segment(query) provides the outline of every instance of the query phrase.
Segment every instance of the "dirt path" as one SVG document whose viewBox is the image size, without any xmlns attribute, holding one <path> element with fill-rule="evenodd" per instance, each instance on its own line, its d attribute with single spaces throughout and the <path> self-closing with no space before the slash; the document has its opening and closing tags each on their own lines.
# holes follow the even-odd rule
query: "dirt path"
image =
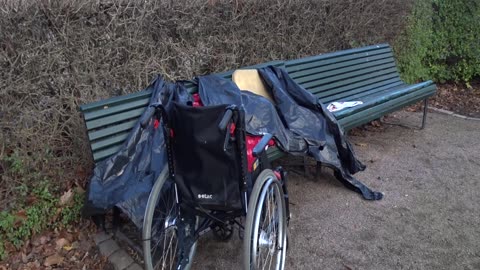
<svg viewBox="0 0 480 270">
<path fill-rule="evenodd" d="M 356 136 L 351 139 L 361 160 L 367 164 L 368 169 L 356 176 L 368 185 L 385 193 L 383 201 L 371 202 L 363 200 L 356 194 L 343 187 L 326 172 L 317 179 L 300 177 L 290 173 L 290 189 L 293 217 L 290 228 L 290 244 L 287 261 L 287 269 L 470 269 L 480 269 L 480 121 L 469 121 L 438 114 L 430 113 L 426 130 L 411 130 L 392 125 L 380 132 L 364 132 L 363 136 Z M 230 242 L 221 243 L 208 236 L 200 242 L 193 269 L 240 269 L 242 244 L 236 235 Z M 420 113 L 397 113 L 399 122 L 411 124 L 420 123 Z"/>
</svg>

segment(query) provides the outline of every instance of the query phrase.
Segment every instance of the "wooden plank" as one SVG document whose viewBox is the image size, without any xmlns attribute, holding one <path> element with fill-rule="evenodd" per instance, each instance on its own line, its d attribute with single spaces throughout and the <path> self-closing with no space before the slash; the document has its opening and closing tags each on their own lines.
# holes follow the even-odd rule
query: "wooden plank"
<svg viewBox="0 0 480 270">
<path fill-rule="evenodd" d="M 366 86 L 361 89 L 362 90 L 355 89 L 336 94 L 331 96 L 321 98 L 322 103 L 327 104 L 334 101 L 344 101 L 363 100 L 360 98 L 383 90 L 401 86 L 406 84 L 396 78 L 390 80 L 386 81 L 379 82 L 375 84 Z"/>
<path fill-rule="evenodd" d="M 312 75 L 299 78 L 294 80 L 298 83 L 307 87 L 316 85 L 325 84 L 330 82 L 337 81 L 342 79 L 359 75 L 378 70 L 396 67 L 394 60 L 391 58 L 387 59 L 384 59 L 377 62 L 371 63 L 372 62 L 345 67 L 338 69 L 331 70 L 327 70 Z"/>
<path fill-rule="evenodd" d="M 277 147 L 275 146 L 273 147 L 269 147 L 267 150 L 267 155 L 269 160 L 272 161 L 282 157 L 286 155 L 287 153 L 284 152 Z"/>
<path fill-rule="evenodd" d="M 333 85 L 322 86 L 309 89 L 312 93 L 320 98 L 344 92 L 345 91 L 359 89 L 359 92 L 363 87 L 378 83 L 392 79 L 399 81 L 401 80 L 396 72 L 392 72 L 386 74 L 382 76 L 376 76 L 372 75 L 374 78 L 366 79 L 370 76 L 363 76 L 359 78 L 352 79 L 345 83 L 339 82 L 337 87 L 337 84 Z"/>
<path fill-rule="evenodd" d="M 324 59 L 337 58 L 346 55 L 358 54 L 362 54 L 366 53 L 367 54 L 371 51 L 375 51 L 384 49 L 391 50 L 388 44 L 379 44 L 377 45 L 367 46 L 365 47 L 357 48 L 329 53 L 313 56 L 287 61 L 285 63 L 286 68 L 288 69 L 299 64 L 305 64 L 316 61 Z M 295 71 L 297 69 L 291 69 L 291 71 Z"/>
<path fill-rule="evenodd" d="M 386 114 L 392 112 L 409 105 L 417 102 L 431 96 L 435 94 L 436 90 L 436 85 L 431 85 L 421 92 L 422 93 L 416 92 L 408 95 L 402 96 L 400 98 L 391 100 L 382 104 L 360 112 L 348 117 L 339 120 L 340 125 L 346 130 L 356 127 L 369 122 L 373 120 L 377 119 Z"/>
<path fill-rule="evenodd" d="M 408 88 L 409 89 L 415 89 L 424 88 L 429 86 L 433 84 L 432 80 L 420 83 L 413 85 L 409 85 L 400 80 L 401 81 L 396 81 L 392 83 L 381 86 L 374 86 L 369 89 L 365 89 L 359 92 L 354 90 L 359 93 L 352 95 L 348 95 L 347 97 L 341 97 L 340 95 L 336 95 L 321 99 L 321 100 L 325 105 L 333 101 L 338 101 L 342 98 L 345 100 L 347 99 L 352 101 L 355 100 L 363 100 L 371 98 L 376 98 L 381 92 L 390 91 L 394 91 L 398 89 Z M 347 93 L 348 92 L 344 92 L 340 94 Z"/>
<path fill-rule="evenodd" d="M 112 146 L 109 148 L 102 150 L 94 152 L 93 153 L 93 158 L 95 163 L 96 163 L 106 158 L 107 158 L 116 153 L 119 151 L 122 145 L 121 143 L 115 146 Z"/>
<path fill-rule="evenodd" d="M 138 100 L 133 100 L 127 103 L 116 104 L 112 106 L 104 105 L 106 106 L 101 109 L 100 109 L 93 111 L 87 112 L 84 114 L 84 118 L 86 122 L 96 119 L 105 117 L 111 115 L 134 109 L 136 109 L 140 107 L 147 107 L 149 103 L 150 99 L 150 97 L 147 98 L 145 98 Z"/>
<path fill-rule="evenodd" d="M 131 130 L 135 125 L 137 123 L 138 119 L 137 120 L 136 118 L 129 121 L 118 124 L 101 129 L 95 130 L 88 133 L 88 136 L 90 141 L 94 141 L 99 139 L 117 134 L 123 132 L 127 130 Z"/>
<path fill-rule="evenodd" d="M 133 100 L 149 97 L 151 96 L 152 90 L 150 89 L 146 89 L 139 92 L 134 93 L 110 98 L 82 105 L 79 107 L 81 112 L 85 113 L 86 112 L 94 110 L 103 109 L 105 105 L 106 106 L 112 106 L 116 104 L 127 103 Z"/>
<path fill-rule="evenodd" d="M 376 51 L 375 52 L 352 55 L 343 56 L 338 58 L 321 59 L 314 62 L 307 63 L 292 67 L 288 67 L 285 69 L 289 72 L 290 76 L 294 78 L 304 76 L 309 74 L 311 70 L 315 70 L 319 68 L 326 67 L 330 65 L 339 65 L 343 63 L 354 61 L 358 61 L 359 62 L 372 60 L 386 58 L 393 58 L 393 55 L 390 49 L 386 49 L 382 50 Z"/>
<path fill-rule="evenodd" d="M 145 111 L 146 107 L 142 107 L 144 108 L 140 108 L 125 112 L 110 116 L 87 122 L 86 121 L 87 130 L 91 130 L 109 125 L 113 125 L 115 123 L 122 122 L 133 118 L 137 118 Z"/>
<path fill-rule="evenodd" d="M 405 95 L 409 95 L 416 92 L 420 94 L 423 92 L 426 87 L 424 84 L 418 84 L 416 85 L 406 85 L 403 87 L 398 87 L 394 89 L 389 89 L 382 91 L 370 96 L 363 100 L 363 104 L 359 106 L 344 109 L 335 113 L 336 118 L 343 118 L 348 116 L 370 108 L 398 98 Z"/>
<path fill-rule="evenodd" d="M 349 60 L 341 62 L 336 62 L 326 65 L 322 65 L 318 67 L 314 67 L 304 70 L 290 74 L 289 74 L 291 78 L 296 80 L 309 75 L 315 75 L 319 73 L 328 71 L 330 70 L 339 69 L 343 67 L 354 66 L 360 64 L 367 63 L 387 59 L 391 59 L 391 61 L 395 61 L 392 54 L 388 53 L 389 54 L 381 54 L 370 57 L 366 57 L 354 59 Z"/>
<path fill-rule="evenodd" d="M 341 76 L 337 77 L 339 80 L 326 84 L 301 85 L 315 93 L 319 93 L 319 95 L 324 96 L 344 92 L 342 91 L 352 90 L 360 87 L 366 85 L 382 81 L 383 80 L 394 78 L 398 78 L 399 81 L 400 78 L 395 67 L 392 67 L 387 69 L 383 69 L 365 73 L 359 72 L 354 74 L 362 73 L 358 76 L 352 77 Z"/>
<path fill-rule="evenodd" d="M 113 145 L 117 145 L 119 143 L 123 143 L 128 136 L 130 132 L 125 132 L 117 134 L 116 135 L 104 138 L 96 141 L 91 144 L 91 148 L 94 152 L 101 149 L 106 148 Z"/>
</svg>

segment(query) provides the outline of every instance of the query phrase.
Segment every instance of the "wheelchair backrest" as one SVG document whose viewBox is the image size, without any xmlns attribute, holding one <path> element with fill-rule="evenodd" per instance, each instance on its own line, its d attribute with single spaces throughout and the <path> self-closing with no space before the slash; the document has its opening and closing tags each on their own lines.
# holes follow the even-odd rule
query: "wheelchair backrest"
<svg viewBox="0 0 480 270">
<path fill-rule="evenodd" d="M 214 210 L 233 210 L 242 208 L 241 195 L 241 189 L 245 173 L 245 150 L 243 146 L 245 142 L 243 112 L 237 109 L 233 111 L 232 120 L 225 130 L 221 130 L 218 126 L 227 108 L 227 105 L 200 107 L 187 106 L 178 103 L 174 103 L 168 111 L 168 123 L 167 127 L 171 129 L 168 143 L 171 148 L 173 163 L 175 180 L 183 201 Z"/>
</svg>

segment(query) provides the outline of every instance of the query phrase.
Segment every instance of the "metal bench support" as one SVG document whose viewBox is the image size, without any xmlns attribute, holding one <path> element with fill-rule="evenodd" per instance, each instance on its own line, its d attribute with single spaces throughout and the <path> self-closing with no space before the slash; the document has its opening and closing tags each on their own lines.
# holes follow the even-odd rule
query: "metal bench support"
<svg viewBox="0 0 480 270">
<path fill-rule="evenodd" d="M 421 130 L 425 128 L 426 124 L 428 108 L 428 98 L 427 98 L 423 100 L 424 105 L 423 107 L 423 111 L 422 122 L 420 127 L 416 126 L 404 125 L 405 124 L 387 122 L 380 118 L 380 122 L 383 124 L 390 125 L 398 126 L 410 129 L 417 129 Z"/>
<path fill-rule="evenodd" d="M 424 98 L 423 114 L 421 129 L 424 129 L 425 125 L 426 125 L 426 121 L 428 109 L 428 98 L 426 98 L 425 100 Z"/>
</svg>

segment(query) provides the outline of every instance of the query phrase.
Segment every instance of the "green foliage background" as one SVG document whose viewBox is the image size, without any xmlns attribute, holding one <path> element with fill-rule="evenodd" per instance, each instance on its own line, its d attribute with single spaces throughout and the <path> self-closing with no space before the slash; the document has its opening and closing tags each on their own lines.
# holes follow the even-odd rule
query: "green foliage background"
<svg viewBox="0 0 480 270">
<path fill-rule="evenodd" d="M 403 34 L 398 39 L 395 47 L 400 70 L 404 80 L 411 83 L 420 80 L 432 79 L 438 82 L 453 81 L 467 83 L 476 77 L 480 76 L 480 2 L 476 0 L 416 0 L 411 14 L 408 19 L 408 24 Z"/>
</svg>

